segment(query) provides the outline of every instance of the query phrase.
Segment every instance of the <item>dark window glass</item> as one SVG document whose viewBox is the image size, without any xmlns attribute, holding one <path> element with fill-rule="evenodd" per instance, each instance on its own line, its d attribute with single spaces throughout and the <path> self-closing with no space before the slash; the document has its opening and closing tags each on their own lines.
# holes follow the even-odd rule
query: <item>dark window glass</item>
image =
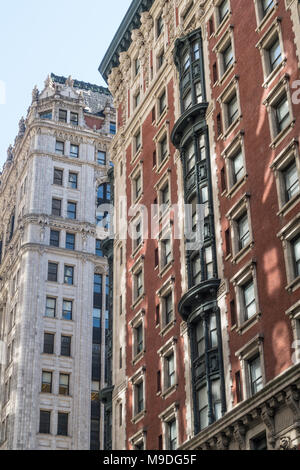
<svg viewBox="0 0 300 470">
<path fill-rule="evenodd" d="M 58 416 L 58 422 L 57 431 L 57 435 L 67 436 L 68 434 L 68 414 L 66 413 L 60 413 L 59 411 Z"/>
<path fill-rule="evenodd" d="M 58 141 L 56 141 L 55 152 L 56 153 L 62 155 L 64 155 L 64 142 Z"/>
<path fill-rule="evenodd" d="M 300 236 L 298 236 L 294 239 L 293 239 L 291 243 L 292 247 L 292 251 L 294 263 L 295 278 L 296 277 L 300 276 Z"/>
<path fill-rule="evenodd" d="M 58 265 L 55 263 L 48 262 L 48 281 L 57 282 Z"/>
<path fill-rule="evenodd" d="M 59 199 L 54 199 L 53 197 L 52 202 L 52 215 L 55 216 L 61 216 L 61 205 L 62 201 Z"/>
<path fill-rule="evenodd" d="M 274 5 L 274 0 L 261 0 L 262 4 L 262 16 L 263 18 Z"/>
<path fill-rule="evenodd" d="M 67 122 L 67 111 L 65 110 L 61 110 L 60 108 L 59 113 L 59 121 L 62 122 Z"/>
<path fill-rule="evenodd" d="M 175 419 L 167 423 L 168 427 L 168 436 L 169 446 L 169 450 L 176 450 L 177 446 L 177 436 L 176 421 Z"/>
<path fill-rule="evenodd" d="M 136 354 L 138 354 L 143 351 L 143 324 L 140 324 L 136 329 Z"/>
<path fill-rule="evenodd" d="M 75 234 L 70 233 L 66 233 L 66 249 L 71 250 L 75 250 Z"/>
<path fill-rule="evenodd" d="M 143 386 L 143 382 L 141 382 L 135 386 L 136 388 L 136 395 L 137 413 L 140 413 L 144 408 L 144 403 Z"/>
<path fill-rule="evenodd" d="M 42 379 L 41 392 L 44 393 L 52 393 L 52 372 L 44 371 L 42 373 Z"/>
<path fill-rule="evenodd" d="M 70 147 L 70 157 L 74 158 L 78 158 L 79 154 L 79 147 L 80 146 L 76 145 L 71 144 Z"/>
<path fill-rule="evenodd" d="M 40 411 L 40 418 L 39 433 L 44 434 L 50 434 L 50 424 L 51 412 L 47 411 Z"/>
<path fill-rule="evenodd" d="M 101 248 L 101 240 L 97 239 L 96 242 L 96 255 L 100 257 L 103 257 L 103 252 Z"/>
<path fill-rule="evenodd" d="M 259 436 L 252 439 L 251 438 L 250 444 L 251 450 L 268 450 L 267 444 L 266 433 L 263 433 L 263 434 Z"/>
<path fill-rule="evenodd" d="M 163 30 L 164 24 L 162 15 L 160 15 L 159 18 L 158 18 L 156 23 L 157 27 L 157 39 L 160 36 Z"/>
<path fill-rule="evenodd" d="M 289 108 L 287 96 L 286 95 L 276 104 L 275 108 L 276 118 L 277 128 L 277 132 L 279 133 L 284 129 L 286 128 L 290 119 Z"/>
<path fill-rule="evenodd" d="M 116 135 L 116 123 L 112 122 L 110 122 L 110 133 L 114 135 L 115 133 Z"/>
<path fill-rule="evenodd" d="M 52 118 L 52 111 L 50 110 L 48 111 L 46 111 L 39 114 L 40 119 L 42 119 L 51 120 Z"/>
<path fill-rule="evenodd" d="M 77 126 L 78 124 L 78 114 L 73 112 L 71 112 L 70 115 L 70 123 L 73 125 Z"/>
<path fill-rule="evenodd" d="M 102 165 L 106 165 L 106 152 L 102 151 L 99 150 L 97 154 L 97 160 L 98 164 Z"/>
<path fill-rule="evenodd" d="M 71 357 L 71 337 L 67 336 L 61 336 L 61 356 Z"/>
<path fill-rule="evenodd" d="M 298 175 L 296 163 L 294 160 L 283 172 L 284 183 L 285 189 L 285 202 L 287 202 L 291 199 L 297 194 L 298 194 L 300 189 Z"/>
<path fill-rule="evenodd" d="M 69 394 L 69 380 L 70 376 L 67 374 L 60 374 L 59 379 L 59 394 L 62 395 L 68 396 Z"/>
<path fill-rule="evenodd" d="M 60 232 L 59 231 L 51 230 L 50 231 L 50 246 L 59 247 Z"/>
<path fill-rule="evenodd" d="M 48 354 L 53 354 L 54 352 L 54 334 L 46 333 L 44 333 L 44 344 L 43 353 Z"/>
<path fill-rule="evenodd" d="M 63 170 L 54 169 L 53 184 L 59 185 L 62 186 L 63 182 Z"/>
</svg>

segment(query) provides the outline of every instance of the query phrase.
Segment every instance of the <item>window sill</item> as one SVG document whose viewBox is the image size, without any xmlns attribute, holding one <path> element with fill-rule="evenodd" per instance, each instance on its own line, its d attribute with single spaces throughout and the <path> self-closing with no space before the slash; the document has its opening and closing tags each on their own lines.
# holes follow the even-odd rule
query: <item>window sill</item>
<svg viewBox="0 0 300 470">
<path fill-rule="evenodd" d="M 176 319 L 173 320 L 162 328 L 159 334 L 163 337 L 164 336 L 168 333 L 169 333 L 176 323 Z"/>
<path fill-rule="evenodd" d="M 132 365 L 134 366 L 143 358 L 145 354 L 145 350 L 142 351 L 134 357 L 132 361 Z"/>
<path fill-rule="evenodd" d="M 231 15 L 232 14 L 231 11 L 228 11 L 228 12 L 225 17 L 224 17 L 222 21 L 218 26 L 214 34 L 214 37 L 217 38 L 223 28 Z"/>
<path fill-rule="evenodd" d="M 144 194 L 142 191 L 141 193 L 132 203 L 132 207 L 135 208 L 140 202 L 144 195 Z"/>
<path fill-rule="evenodd" d="M 131 306 L 131 308 L 132 310 L 136 308 L 139 304 L 145 297 L 145 293 L 144 293 L 140 295 L 134 302 Z"/>
<path fill-rule="evenodd" d="M 262 86 L 263 88 L 267 89 L 275 78 L 276 78 L 280 71 L 285 67 L 287 60 L 287 59 L 285 56 L 282 60 L 282 62 L 266 77 L 264 82 Z"/>
<path fill-rule="evenodd" d="M 272 8 L 269 11 L 260 21 L 260 22 L 255 31 L 258 33 L 261 32 L 261 31 L 266 24 L 269 19 L 275 11 L 277 8 L 278 4 L 277 0 L 276 2 Z"/>
<path fill-rule="evenodd" d="M 160 125 L 163 120 L 166 116 L 169 109 L 167 106 L 158 117 L 158 119 L 152 122 L 154 123 L 151 124 L 154 124 L 156 127 Z"/>
<path fill-rule="evenodd" d="M 252 240 L 234 256 L 233 257 L 231 261 L 233 265 L 238 263 L 250 252 L 254 245 L 254 241 Z"/>
<path fill-rule="evenodd" d="M 235 129 L 240 123 L 242 118 L 242 113 L 226 130 L 224 133 L 219 136 L 222 138 L 224 139 L 222 140 L 226 140 L 229 136 Z"/>
<path fill-rule="evenodd" d="M 162 398 L 166 399 L 173 393 L 177 390 L 178 384 L 175 384 L 165 390 L 161 393 Z"/>
<path fill-rule="evenodd" d="M 294 119 L 287 125 L 288 126 L 284 129 L 278 134 L 276 136 L 273 140 L 270 145 L 270 148 L 274 149 L 278 146 L 291 130 L 292 129 L 294 128 L 296 119 Z"/>
<path fill-rule="evenodd" d="M 234 184 L 226 194 L 226 197 L 229 199 L 231 199 L 236 193 L 244 184 L 246 181 L 248 177 L 248 176 L 247 172 L 241 179 Z"/>
<path fill-rule="evenodd" d="M 293 292 L 297 290 L 300 286 L 300 276 L 299 276 L 296 278 L 291 282 L 287 285 L 285 289 L 289 292 Z"/>
<path fill-rule="evenodd" d="M 283 216 L 287 215 L 287 213 L 295 207 L 300 200 L 300 192 L 294 196 L 286 203 L 284 204 L 280 210 L 281 211 L 278 211 L 276 215 L 283 217 Z"/>
<path fill-rule="evenodd" d="M 137 152 L 133 155 L 132 156 L 130 164 L 131 163 L 132 166 L 134 164 L 141 155 L 143 150 L 143 149 L 142 145 Z"/>
<path fill-rule="evenodd" d="M 237 333 L 240 335 L 241 335 L 247 332 L 252 326 L 260 321 L 262 315 L 260 311 L 253 316 L 247 320 L 236 329 Z"/>
<path fill-rule="evenodd" d="M 162 278 L 166 273 L 173 265 L 174 261 L 174 259 L 172 259 L 169 263 L 164 266 L 159 272 L 159 277 Z"/>
<path fill-rule="evenodd" d="M 237 61 L 234 61 L 223 74 L 219 79 L 214 85 L 215 86 L 221 86 L 228 77 L 230 74 L 234 69 L 236 62 Z"/>
<path fill-rule="evenodd" d="M 143 246 L 144 244 L 144 242 L 140 243 L 135 249 L 134 247 L 134 250 L 131 255 L 132 260 L 134 257 L 135 259 L 135 257 Z"/>
<path fill-rule="evenodd" d="M 133 417 L 131 421 L 133 423 L 131 424 L 136 424 L 143 419 L 146 414 L 146 410 L 144 410 L 142 411 Z"/>
<path fill-rule="evenodd" d="M 157 174 L 158 173 L 159 173 L 165 165 L 169 160 L 170 156 L 170 153 L 168 153 L 164 158 L 158 165 L 157 167 L 157 164 L 155 170 Z"/>
</svg>

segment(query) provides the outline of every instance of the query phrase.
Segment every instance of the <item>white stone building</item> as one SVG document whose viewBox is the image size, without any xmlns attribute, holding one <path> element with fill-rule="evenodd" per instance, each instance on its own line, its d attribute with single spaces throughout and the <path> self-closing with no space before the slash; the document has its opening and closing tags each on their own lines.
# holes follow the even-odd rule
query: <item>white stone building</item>
<svg viewBox="0 0 300 470">
<path fill-rule="evenodd" d="M 106 302 L 108 269 L 106 260 L 101 254 L 99 243 L 101 229 L 96 229 L 96 210 L 101 191 L 109 199 L 110 189 L 107 174 L 109 167 L 109 146 L 115 127 L 115 113 L 112 107 L 112 99 L 107 89 L 89 84 L 51 75 L 47 78 L 43 92 L 33 89 L 33 99 L 26 118 L 20 121 L 20 129 L 14 147 L 10 147 L 0 180 L 0 426 L 0 449 L 70 449 L 77 450 L 103 447 L 103 424 L 100 419 L 99 390 L 105 386 L 105 330 L 108 324 Z"/>
</svg>

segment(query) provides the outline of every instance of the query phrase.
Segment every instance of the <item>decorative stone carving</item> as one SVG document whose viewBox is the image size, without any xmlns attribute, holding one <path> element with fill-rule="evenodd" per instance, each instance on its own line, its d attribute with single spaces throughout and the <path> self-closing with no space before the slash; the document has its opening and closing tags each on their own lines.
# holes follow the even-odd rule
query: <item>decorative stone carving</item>
<svg viewBox="0 0 300 470">
<path fill-rule="evenodd" d="M 18 137 L 23 137 L 25 133 L 26 129 L 26 127 L 24 117 L 22 117 L 19 122 L 19 130 Z"/>
<path fill-rule="evenodd" d="M 13 160 L 13 149 L 12 145 L 10 145 L 7 151 L 7 160 L 8 162 L 12 162 Z"/>
<path fill-rule="evenodd" d="M 50 75 L 48 75 L 44 83 L 45 84 L 45 88 L 50 88 L 54 89 L 54 83 Z"/>
<path fill-rule="evenodd" d="M 297 448 L 296 446 L 292 446 L 292 441 L 290 437 L 286 436 L 282 437 L 281 436 L 279 450 L 297 450 Z"/>
<path fill-rule="evenodd" d="M 65 83 L 67 85 L 65 86 L 72 87 L 74 86 L 74 80 L 70 77 L 72 76 L 69 76 L 66 81 Z"/>
<path fill-rule="evenodd" d="M 245 441 L 246 431 L 246 427 L 240 422 L 239 422 L 235 424 L 233 432 L 234 439 L 238 442 L 240 451 L 241 450 L 245 450 L 246 443 Z"/>
<path fill-rule="evenodd" d="M 32 100 L 33 102 L 38 101 L 39 97 L 39 91 L 37 87 L 37 86 L 36 84 L 32 91 Z"/>
</svg>

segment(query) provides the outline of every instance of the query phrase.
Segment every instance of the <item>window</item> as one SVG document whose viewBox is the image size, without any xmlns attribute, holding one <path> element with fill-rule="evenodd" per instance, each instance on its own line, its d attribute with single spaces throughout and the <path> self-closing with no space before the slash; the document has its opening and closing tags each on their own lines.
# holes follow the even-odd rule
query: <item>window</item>
<svg viewBox="0 0 300 470">
<path fill-rule="evenodd" d="M 66 233 L 66 246 L 65 244 L 66 249 L 71 250 L 75 250 L 75 234 L 70 233 Z"/>
<path fill-rule="evenodd" d="M 275 115 L 275 119 L 276 123 L 277 133 L 279 133 L 286 128 L 290 121 L 289 105 L 286 93 L 275 105 L 274 103 L 273 110 Z"/>
<path fill-rule="evenodd" d="M 263 388 L 263 380 L 261 366 L 260 356 L 258 355 L 248 361 L 249 376 L 250 386 L 251 396 L 255 395 L 255 394 Z"/>
<path fill-rule="evenodd" d="M 97 156 L 97 163 L 101 165 L 106 165 L 106 152 L 99 150 L 98 149 Z"/>
<path fill-rule="evenodd" d="M 283 170 L 284 187 L 285 191 L 285 202 L 287 202 L 291 199 L 297 194 L 299 193 L 300 189 L 299 183 L 298 172 L 296 164 L 296 163 L 295 159 L 291 164 L 287 165 L 289 166 Z"/>
<path fill-rule="evenodd" d="M 79 147 L 80 146 L 76 145 L 71 144 L 70 147 L 70 157 L 74 158 L 78 158 L 79 154 Z"/>
<path fill-rule="evenodd" d="M 278 36 L 277 36 L 267 50 L 269 58 L 269 72 L 271 73 L 282 61 L 282 56 L 280 44 Z"/>
<path fill-rule="evenodd" d="M 142 132 L 138 131 L 135 136 L 134 138 L 135 142 L 135 152 L 138 152 L 141 148 L 141 133 Z"/>
<path fill-rule="evenodd" d="M 223 51 L 222 53 L 223 63 L 223 73 L 225 73 L 229 68 L 232 64 L 234 59 L 233 54 L 232 44 L 230 42 Z"/>
<path fill-rule="evenodd" d="M 60 232 L 55 230 L 50 230 L 50 246 L 59 247 Z"/>
<path fill-rule="evenodd" d="M 48 281 L 55 282 L 57 282 L 58 266 L 58 264 L 50 262 L 48 262 L 48 278 L 47 276 Z"/>
<path fill-rule="evenodd" d="M 157 39 L 160 36 L 163 30 L 164 26 L 163 18 L 162 15 L 160 15 L 157 20 L 156 23 Z"/>
<path fill-rule="evenodd" d="M 236 92 L 230 99 L 227 103 L 227 112 L 228 126 L 229 126 L 237 119 L 239 111 L 238 108 L 238 104 Z"/>
<path fill-rule="evenodd" d="M 65 320 L 72 320 L 73 306 L 73 302 L 69 300 L 65 300 L 64 298 L 63 302 L 62 319 Z"/>
<path fill-rule="evenodd" d="M 261 0 L 262 14 L 262 18 L 266 16 L 266 15 L 271 9 L 274 5 L 274 0 Z"/>
<path fill-rule="evenodd" d="M 60 217 L 61 215 L 61 211 L 62 201 L 59 199 L 52 198 L 52 212 L 51 212 L 53 216 L 57 216 Z"/>
<path fill-rule="evenodd" d="M 64 155 L 64 142 L 58 141 L 56 141 L 55 149 L 55 153 L 60 155 Z"/>
<path fill-rule="evenodd" d="M 182 102 L 183 111 L 185 111 L 192 106 L 192 92 L 190 89 L 184 96 Z"/>
<path fill-rule="evenodd" d="M 222 0 L 218 7 L 218 16 L 219 24 L 221 24 L 227 15 L 229 11 L 229 7 L 228 0 Z"/>
<path fill-rule="evenodd" d="M 266 433 L 264 431 L 264 433 L 250 440 L 250 446 L 251 450 L 268 450 L 267 443 Z"/>
<path fill-rule="evenodd" d="M 170 263 L 172 258 L 171 244 L 171 240 L 170 239 L 166 239 L 161 241 L 161 258 L 162 264 L 161 268 L 162 268 Z"/>
<path fill-rule="evenodd" d="M 101 309 L 99 308 L 94 308 L 93 311 L 93 328 L 100 328 L 101 326 Z"/>
<path fill-rule="evenodd" d="M 207 427 L 208 425 L 208 399 L 207 388 L 208 387 L 204 386 L 197 391 L 197 398 L 199 414 L 199 422 L 200 428 L 201 430 Z"/>
<path fill-rule="evenodd" d="M 101 246 L 101 241 L 102 240 L 98 239 L 96 241 L 96 255 L 100 257 L 103 257 L 103 252 Z"/>
<path fill-rule="evenodd" d="M 168 435 L 168 444 L 169 450 L 176 450 L 177 446 L 177 429 L 176 420 L 174 419 L 167 423 Z"/>
<path fill-rule="evenodd" d="M 134 61 L 134 73 L 136 77 L 139 73 L 140 69 L 140 62 L 138 58 L 137 57 Z"/>
<path fill-rule="evenodd" d="M 78 126 L 78 114 L 73 112 L 71 112 L 70 115 L 70 123 L 75 126 Z"/>
<path fill-rule="evenodd" d="M 67 120 L 67 112 L 68 111 L 64 110 L 59 109 L 59 121 L 61 122 L 65 122 L 66 124 Z"/>
<path fill-rule="evenodd" d="M 157 69 L 159 70 L 162 66 L 164 62 L 164 51 L 162 51 L 157 57 Z"/>
<path fill-rule="evenodd" d="M 58 412 L 58 418 L 57 431 L 57 435 L 66 436 L 68 435 L 68 415 L 69 414 L 65 413 Z"/>
<path fill-rule="evenodd" d="M 135 350 L 136 354 L 137 355 L 142 352 L 144 348 L 143 339 L 143 323 L 140 323 L 135 329 L 135 334 L 136 352 Z"/>
<path fill-rule="evenodd" d="M 231 158 L 232 177 L 232 181 L 233 185 L 237 183 L 244 175 L 244 161 L 242 151 L 241 149 L 238 153 Z"/>
<path fill-rule="evenodd" d="M 51 318 L 55 318 L 56 314 L 56 299 L 51 297 L 47 297 L 46 300 L 46 307 L 45 316 Z"/>
<path fill-rule="evenodd" d="M 159 98 L 159 115 L 160 115 L 165 111 L 166 107 L 166 93 L 165 90 Z"/>
<path fill-rule="evenodd" d="M 144 397 L 143 382 L 139 382 L 139 383 L 135 385 L 136 404 L 136 414 L 138 414 L 144 410 Z"/>
<path fill-rule="evenodd" d="M 55 335 L 53 334 L 48 333 L 44 333 L 44 342 L 43 353 L 46 354 L 54 354 L 54 339 Z"/>
<path fill-rule="evenodd" d="M 214 415 L 214 420 L 219 420 L 222 416 L 222 411 L 221 390 L 221 383 L 220 379 L 216 380 L 213 380 L 211 384 L 211 385 L 212 406 Z"/>
<path fill-rule="evenodd" d="M 238 249 L 241 250 L 250 243 L 250 235 L 248 219 L 248 215 L 244 214 L 241 218 L 239 218 L 237 222 L 238 236 Z"/>
<path fill-rule="evenodd" d="M 64 284 L 73 285 L 74 281 L 74 267 L 65 265 L 64 268 Z"/>
<path fill-rule="evenodd" d="M 174 316 L 173 311 L 173 296 L 171 291 L 170 293 L 166 294 L 162 299 L 163 303 L 164 321 L 164 326 L 169 325 L 173 320 Z"/>
<path fill-rule="evenodd" d="M 54 168 L 53 183 L 53 184 L 61 186 L 63 185 L 63 170 L 55 169 Z"/>
<path fill-rule="evenodd" d="M 205 270 L 205 274 L 207 279 L 211 279 L 214 275 L 213 255 L 211 246 L 204 248 L 204 258 Z"/>
<path fill-rule="evenodd" d="M 64 374 L 60 373 L 59 378 L 59 395 L 63 395 L 68 396 L 69 394 L 69 381 L 70 377 L 69 374 Z"/>
<path fill-rule="evenodd" d="M 52 120 L 52 112 L 50 109 L 49 111 L 45 111 L 40 113 L 39 115 L 40 119 L 51 120 Z"/>
<path fill-rule="evenodd" d="M 61 356 L 70 357 L 71 355 L 71 337 L 69 336 L 61 336 Z"/>
<path fill-rule="evenodd" d="M 116 123 L 112 122 L 110 122 L 110 133 L 114 135 L 116 134 Z"/>
<path fill-rule="evenodd" d="M 140 196 L 142 192 L 142 177 L 140 172 L 134 179 L 133 181 L 134 189 L 134 200 L 137 200 Z"/>
<path fill-rule="evenodd" d="M 163 187 L 160 192 L 160 201 L 162 205 L 169 205 L 170 203 L 169 185 L 168 181 Z"/>
<path fill-rule="evenodd" d="M 73 189 L 77 189 L 78 185 L 78 175 L 77 173 L 69 172 L 68 185 L 69 188 Z"/>
<path fill-rule="evenodd" d="M 39 433 L 42 434 L 50 434 L 50 428 L 51 412 L 47 411 L 44 411 L 40 410 L 40 418 Z"/>
<path fill-rule="evenodd" d="M 202 276 L 201 275 L 201 264 L 200 257 L 201 256 L 197 255 L 192 258 L 191 263 L 192 284 L 194 286 L 200 283 L 201 281 Z"/>
<path fill-rule="evenodd" d="M 169 388 L 174 386 L 175 384 L 175 360 L 174 353 L 171 354 L 165 357 L 165 361 L 166 379 L 166 388 Z"/>
<path fill-rule="evenodd" d="M 67 206 L 67 217 L 74 220 L 76 219 L 76 215 L 77 205 L 75 202 L 72 202 L 68 201 Z"/>
<path fill-rule="evenodd" d="M 168 142 L 167 135 L 164 135 L 162 139 L 160 140 L 159 145 L 159 150 L 160 162 L 163 162 L 166 157 L 167 157 L 168 153 Z"/>
<path fill-rule="evenodd" d="M 296 279 L 299 275 L 300 277 L 300 238 L 299 234 L 296 238 L 291 241 L 292 253 L 294 265 L 294 276 Z"/>
<path fill-rule="evenodd" d="M 143 240 L 142 226 L 141 221 L 138 221 L 135 225 L 135 237 L 133 240 L 133 249 L 134 251 L 142 244 Z"/>
<path fill-rule="evenodd" d="M 138 299 L 143 293 L 143 274 L 142 270 L 139 270 L 134 276 L 135 283 L 135 287 L 136 299 Z"/>
<path fill-rule="evenodd" d="M 256 305 L 255 294 L 254 283 L 252 279 L 250 281 L 245 284 L 242 288 L 244 305 L 244 310 L 245 320 L 247 320 L 254 316 L 257 312 L 256 311 Z"/>
<path fill-rule="evenodd" d="M 188 173 L 193 170 L 195 170 L 195 148 L 194 143 L 195 142 L 191 141 L 187 148 L 185 152 L 185 156 L 187 172 Z"/>
<path fill-rule="evenodd" d="M 136 94 L 134 96 L 134 108 L 135 108 L 139 105 L 140 101 L 140 99 L 141 95 L 139 89 Z"/>
<path fill-rule="evenodd" d="M 42 373 L 42 379 L 41 392 L 44 393 L 52 393 L 52 372 L 48 372 L 44 371 Z"/>
</svg>

